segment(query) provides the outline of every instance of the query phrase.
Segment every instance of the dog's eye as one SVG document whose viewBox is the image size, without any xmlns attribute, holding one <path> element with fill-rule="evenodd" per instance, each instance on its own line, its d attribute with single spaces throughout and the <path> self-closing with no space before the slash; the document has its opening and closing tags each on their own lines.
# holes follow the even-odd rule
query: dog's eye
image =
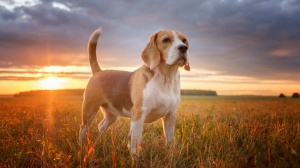
<svg viewBox="0 0 300 168">
<path fill-rule="evenodd" d="M 165 43 L 169 43 L 170 42 L 170 38 L 166 38 L 161 42 Z"/>
<path fill-rule="evenodd" d="M 188 40 L 184 39 L 182 41 L 183 43 L 187 43 L 185 42 Z"/>
</svg>

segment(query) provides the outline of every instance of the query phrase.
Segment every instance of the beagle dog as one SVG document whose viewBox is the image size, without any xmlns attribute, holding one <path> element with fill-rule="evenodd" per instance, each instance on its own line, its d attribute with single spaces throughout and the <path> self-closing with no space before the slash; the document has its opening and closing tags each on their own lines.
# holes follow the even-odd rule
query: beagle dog
<svg viewBox="0 0 300 168">
<path fill-rule="evenodd" d="M 114 70 L 101 70 L 97 61 L 96 54 L 96 48 L 98 39 L 102 33 L 102 29 L 98 28 L 91 36 L 88 44 L 89 60 L 93 75 L 88 82 L 84 95 L 84 99 L 82 107 L 82 123 L 80 127 L 79 138 L 80 143 L 86 135 L 87 127 L 90 125 L 98 110 L 100 108 L 104 115 L 103 119 L 98 126 L 101 136 L 107 129 L 111 125 L 115 122 L 118 116 L 127 117 L 131 119 L 130 128 L 130 134 L 129 147 L 132 154 L 136 154 L 142 139 L 143 123 L 150 123 L 162 118 L 164 134 L 166 138 L 166 142 L 174 142 L 175 120 L 175 116 L 180 100 L 180 76 L 178 68 L 181 67 L 188 71 L 190 70 L 188 59 L 188 41 L 185 35 L 177 31 L 167 30 L 157 32 L 151 36 L 149 41 L 141 54 L 141 57 L 144 63 L 141 67 L 133 72 L 120 71 Z"/>
</svg>

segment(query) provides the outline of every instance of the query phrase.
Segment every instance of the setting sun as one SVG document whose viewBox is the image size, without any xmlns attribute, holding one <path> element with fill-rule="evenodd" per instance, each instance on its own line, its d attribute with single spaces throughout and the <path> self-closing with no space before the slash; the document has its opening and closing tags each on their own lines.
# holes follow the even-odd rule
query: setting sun
<svg viewBox="0 0 300 168">
<path fill-rule="evenodd" d="M 46 78 L 40 81 L 40 88 L 44 89 L 48 89 L 50 90 L 54 89 L 58 89 L 62 87 L 62 83 L 64 82 L 64 79 L 59 78 L 55 77 L 48 77 L 50 78 Z"/>
</svg>

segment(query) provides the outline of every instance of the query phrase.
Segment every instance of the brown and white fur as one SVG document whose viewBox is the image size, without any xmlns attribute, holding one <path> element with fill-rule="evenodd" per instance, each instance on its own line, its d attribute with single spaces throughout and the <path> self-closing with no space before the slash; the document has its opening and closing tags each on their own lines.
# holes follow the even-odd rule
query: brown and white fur
<svg viewBox="0 0 300 168">
<path fill-rule="evenodd" d="M 93 75 L 89 81 L 84 94 L 84 99 L 82 107 L 82 122 L 79 134 L 79 140 L 82 141 L 86 134 L 87 128 L 91 123 L 99 108 L 99 106 L 104 115 L 104 119 L 99 123 L 98 127 L 100 132 L 100 137 L 106 131 L 109 126 L 115 122 L 118 116 L 127 117 L 131 119 L 130 132 L 130 152 L 135 155 L 142 139 L 143 123 L 150 123 L 162 118 L 164 134 L 167 142 L 174 142 L 175 120 L 175 116 L 180 100 L 180 76 L 178 68 L 183 66 L 188 72 L 190 69 L 188 61 L 188 42 L 185 35 L 177 31 L 166 30 L 157 32 L 151 36 L 149 41 L 141 54 L 141 57 L 144 63 L 141 67 L 133 72 L 110 70 L 101 70 L 98 64 L 96 56 L 96 48 L 98 39 L 102 33 L 102 29 L 100 28 L 91 35 L 88 46 L 89 56 L 90 63 Z"/>
</svg>

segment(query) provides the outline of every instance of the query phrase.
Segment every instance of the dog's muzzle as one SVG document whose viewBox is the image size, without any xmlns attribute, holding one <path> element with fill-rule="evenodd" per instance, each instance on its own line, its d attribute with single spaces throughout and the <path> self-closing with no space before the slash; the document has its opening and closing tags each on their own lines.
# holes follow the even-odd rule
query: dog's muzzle
<svg viewBox="0 0 300 168">
<path fill-rule="evenodd" d="M 179 49 L 179 56 L 177 62 L 176 60 L 177 64 L 178 65 L 181 67 L 184 66 L 185 70 L 189 71 L 190 70 L 189 63 L 187 59 L 187 54 L 188 46 L 184 45 L 180 45 L 178 46 L 177 47 L 178 51 Z"/>
<path fill-rule="evenodd" d="M 178 45 L 177 48 L 179 52 L 178 54 L 178 58 L 176 62 L 177 62 L 178 65 L 182 67 L 184 65 L 187 63 L 187 53 L 188 47 L 185 45 Z"/>
</svg>

